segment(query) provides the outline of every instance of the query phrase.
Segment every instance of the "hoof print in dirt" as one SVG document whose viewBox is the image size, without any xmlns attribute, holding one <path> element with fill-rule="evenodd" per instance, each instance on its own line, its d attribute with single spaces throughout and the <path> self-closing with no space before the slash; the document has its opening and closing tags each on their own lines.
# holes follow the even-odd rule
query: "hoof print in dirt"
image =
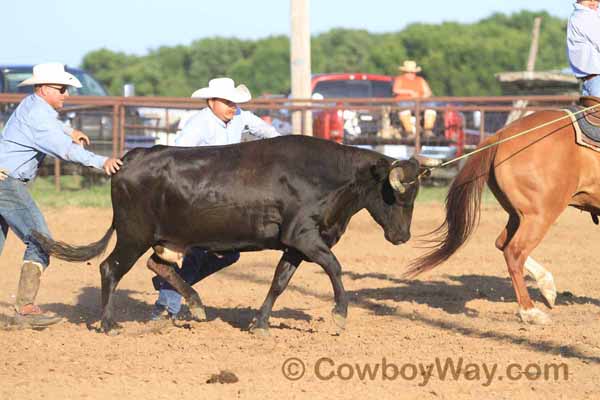
<svg viewBox="0 0 600 400">
<path fill-rule="evenodd" d="M 212 376 L 205 382 L 208 384 L 213 384 L 217 383 L 224 384 L 228 384 L 235 383 L 239 381 L 238 377 L 232 372 L 224 370 L 223 370 L 216 374 L 212 374 Z"/>
</svg>

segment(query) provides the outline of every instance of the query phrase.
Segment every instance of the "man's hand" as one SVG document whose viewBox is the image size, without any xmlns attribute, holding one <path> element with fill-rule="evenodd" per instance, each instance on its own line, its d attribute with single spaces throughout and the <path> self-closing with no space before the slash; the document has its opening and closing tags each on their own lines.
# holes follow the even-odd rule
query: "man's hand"
<svg viewBox="0 0 600 400">
<path fill-rule="evenodd" d="M 8 171 L 4 169 L 0 169 L 0 181 L 3 181 L 8 175 Z"/>
<path fill-rule="evenodd" d="M 105 161 L 103 168 L 106 174 L 110 176 L 114 174 L 119 170 L 121 165 L 122 165 L 122 161 L 120 159 L 114 158 L 110 158 Z"/>
<path fill-rule="evenodd" d="M 74 128 L 70 135 L 74 143 L 82 145 L 89 145 L 90 143 L 89 137 L 82 132 Z"/>
</svg>

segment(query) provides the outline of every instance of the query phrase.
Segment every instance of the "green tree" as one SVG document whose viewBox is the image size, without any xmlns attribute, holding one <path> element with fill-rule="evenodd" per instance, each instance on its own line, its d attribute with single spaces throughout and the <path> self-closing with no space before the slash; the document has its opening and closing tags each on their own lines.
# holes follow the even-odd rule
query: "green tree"
<svg viewBox="0 0 600 400">
<path fill-rule="evenodd" d="M 494 14 L 476 23 L 464 24 L 449 22 L 438 24 L 411 24 L 401 31 L 375 34 L 364 30 L 334 29 L 312 37 L 312 73 L 335 72 L 363 72 L 393 75 L 398 73 L 397 67 L 406 59 L 415 59 L 423 68 L 423 74 L 428 80 L 435 95 L 500 95 L 500 87 L 495 77 L 498 72 L 525 70 L 534 18 L 540 15 L 543 19 L 536 70 L 560 69 L 568 65 L 565 53 L 565 21 L 543 12 L 522 11 L 511 15 Z M 285 36 L 275 36 L 253 41 L 234 38 L 214 37 L 197 40 L 188 46 L 160 47 L 141 57 L 102 49 L 90 52 L 84 58 L 82 66 L 91 72 L 115 95 L 121 94 L 123 83 L 136 83 L 136 94 L 144 95 L 187 96 L 214 77 L 229 76 L 249 87 L 255 97 L 265 93 L 287 93 L 290 87 L 289 38 Z"/>
</svg>

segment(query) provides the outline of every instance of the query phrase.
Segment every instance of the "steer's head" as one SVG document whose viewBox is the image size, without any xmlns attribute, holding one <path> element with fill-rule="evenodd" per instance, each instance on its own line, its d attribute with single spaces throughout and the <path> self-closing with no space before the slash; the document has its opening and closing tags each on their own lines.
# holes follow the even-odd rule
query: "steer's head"
<svg viewBox="0 0 600 400">
<path fill-rule="evenodd" d="M 425 165 L 432 165 L 431 160 L 422 158 L 416 159 L 391 161 L 387 158 L 383 158 L 370 168 L 372 177 L 376 182 L 376 188 L 370 193 L 366 207 L 370 214 L 383 229 L 387 240 L 395 245 L 403 243 L 410 239 L 410 229 L 414 203 L 419 189 L 420 179 L 428 170 Z"/>
</svg>

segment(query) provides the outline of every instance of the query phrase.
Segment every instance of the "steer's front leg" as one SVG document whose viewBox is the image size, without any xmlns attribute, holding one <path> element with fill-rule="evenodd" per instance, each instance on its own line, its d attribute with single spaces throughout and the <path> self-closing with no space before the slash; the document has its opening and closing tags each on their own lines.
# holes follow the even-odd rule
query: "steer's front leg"
<svg viewBox="0 0 600 400">
<path fill-rule="evenodd" d="M 206 313 L 199 295 L 190 285 L 181 278 L 173 268 L 155 254 L 154 254 L 148 259 L 147 267 L 169 283 L 176 291 L 184 297 L 189 307 L 191 313 L 194 318 L 201 321 L 206 319 Z"/>
<path fill-rule="evenodd" d="M 294 249 L 287 249 L 284 253 L 277 266 L 275 274 L 270 289 L 266 298 L 251 324 L 249 328 L 250 332 L 260 335 L 266 335 L 268 332 L 268 323 L 272 310 L 274 304 L 279 295 L 284 291 L 302 259 L 302 255 Z"/>
<path fill-rule="evenodd" d="M 338 333 L 345 329 L 348 305 L 348 298 L 341 279 L 341 265 L 330 249 L 320 236 L 317 231 L 310 231 L 297 238 L 294 244 L 296 248 L 307 257 L 309 261 L 319 264 L 327 274 L 331 282 L 334 293 L 335 305 L 332 311 L 332 317 L 338 328 Z"/>
</svg>

